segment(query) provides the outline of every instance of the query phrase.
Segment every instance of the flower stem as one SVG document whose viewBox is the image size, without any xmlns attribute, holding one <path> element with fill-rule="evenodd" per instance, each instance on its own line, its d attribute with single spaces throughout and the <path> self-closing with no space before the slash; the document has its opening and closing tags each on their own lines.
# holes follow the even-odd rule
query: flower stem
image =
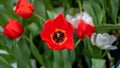
<svg viewBox="0 0 120 68">
<path fill-rule="evenodd" d="M 113 63 L 113 59 L 108 51 L 107 57 L 108 55 L 109 63 L 109 67 L 112 68 Z"/>
<path fill-rule="evenodd" d="M 77 0 L 77 2 L 79 6 L 80 12 L 82 12 L 82 8 L 81 1 L 79 0 Z"/>
<path fill-rule="evenodd" d="M 114 24 L 103 24 L 102 25 L 98 25 L 94 26 L 96 27 L 96 29 L 97 32 L 104 31 L 114 29 L 120 29 L 120 25 L 118 24 L 112 25 Z"/>
<path fill-rule="evenodd" d="M 81 40 L 79 38 L 75 44 L 76 47 L 78 44 L 79 44 Z"/>
<path fill-rule="evenodd" d="M 45 22 L 45 19 L 39 15 L 35 13 L 33 14 L 40 19 L 44 22 Z"/>
<path fill-rule="evenodd" d="M 109 51 L 110 50 L 105 50 L 105 52 L 104 52 L 102 57 L 104 58 L 107 54 Z"/>
</svg>

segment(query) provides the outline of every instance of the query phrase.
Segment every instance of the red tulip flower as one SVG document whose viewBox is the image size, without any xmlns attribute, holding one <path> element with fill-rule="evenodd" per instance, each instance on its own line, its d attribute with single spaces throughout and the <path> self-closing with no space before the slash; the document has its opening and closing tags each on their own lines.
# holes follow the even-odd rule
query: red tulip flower
<svg viewBox="0 0 120 68">
<path fill-rule="evenodd" d="M 74 44 L 73 35 L 74 29 L 72 25 L 68 22 L 66 21 L 63 14 L 58 15 L 55 19 L 51 19 L 45 22 L 44 27 L 40 35 L 43 41 L 45 41 L 48 47 L 52 50 L 61 50 L 65 49 L 65 48 L 70 50 L 74 49 Z"/>
<path fill-rule="evenodd" d="M 88 13 L 84 12 L 81 12 L 83 13 L 79 13 L 74 16 L 76 17 L 73 17 L 69 15 L 66 16 L 67 20 L 73 25 L 76 30 L 77 34 L 78 37 L 83 40 L 84 39 L 84 35 L 86 35 L 91 38 L 91 36 L 93 33 L 95 29 L 93 21 L 92 22 L 92 18 Z"/>
<path fill-rule="evenodd" d="M 92 35 L 95 29 L 95 27 L 90 25 L 91 24 L 87 24 L 84 20 L 81 19 L 79 24 L 77 28 L 77 36 L 83 40 L 84 39 L 84 35 L 86 35 L 91 38 Z"/>
<path fill-rule="evenodd" d="M 19 37 L 20 37 L 24 30 L 24 29 L 21 23 L 20 23 L 15 20 L 10 19 L 6 25 L 5 24 L 3 34 L 10 38 L 15 39 Z"/>
<path fill-rule="evenodd" d="M 34 6 L 33 8 L 32 3 L 31 5 L 28 1 L 24 0 L 19 0 L 17 4 L 15 9 L 15 13 L 21 17 L 26 18 L 27 18 L 31 17 L 34 11 Z"/>
</svg>

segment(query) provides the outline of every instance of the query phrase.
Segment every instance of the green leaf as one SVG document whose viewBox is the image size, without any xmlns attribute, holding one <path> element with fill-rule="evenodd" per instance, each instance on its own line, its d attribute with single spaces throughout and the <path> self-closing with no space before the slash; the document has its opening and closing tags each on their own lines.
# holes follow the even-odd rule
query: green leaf
<svg viewBox="0 0 120 68">
<path fill-rule="evenodd" d="M 28 46 L 27 48 L 27 44 L 26 44 L 24 39 L 22 38 L 18 41 L 20 42 L 16 42 L 15 49 L 15 51 L 17 63 L 18 68 L 32 68 L 30 61 L 30 52 Z"/>
<path fill-rule="evenodd" d="M 9 1 L 8 3 L 8 0 L 0 0 L 0 2 L 3 6 L 4 4 L 4 7 L 8 16 L 10 17 L 8 18 L 18 19 L 19 17 L 15 14 L 13 9 L 14 7 L 15 1 Z"/>
<path fill-rule="evenodd" d="M 89 39 L 86 35 L 84 38 L 84 51 L 85 59 L 89 68 L 91 68 L 91 63 L 92 65 L 91 60 L 91 56 L 90 51 L 88 47 L 88 46 L 92 45 L 89 43 Z"/>
<path fill-rule="evenodd" d="M 63 68 L 62 61 L 62 59 L 61 52 L 56 50 L 54 51 L 53 52 L 54 57 L 53 62 L 53 68 Z"/>
<path fill-rule="evenodd" d="M 70 53 L 69 57 L 70 56 L 71 63 L 73 64 L 74 63 L 76 59 L 76 55 L 75 50 L 70 50 L 69 54 Z"/>
<path fill-rule="evenodd" d="M 97 22 L 97 19 L 95 15 L 94 10 L 92 7 L 90 2 L 88 1 L 84 1 L 83 4 L 83 8 L 89 15 L 90 13 L 90 17 L 91 15 L 96 26 Z"/>
<path fill-rule="evenodd" d="M 51 18 L 55 18 L 55 14 L 56 16 L 55 12 L 49 11 L 47 11 L 48 17 Z"/>
<path fill-rule="evenodd" d="M 46 19 L 46 10 L 44 5 L 42 1 L 40 0 L 34 0 L 34 3 L 33 3 L 35 10 L 36 8 L 35 13 L 39 15 L 45 19 Z"/>
<path fill-rule="evenodd" d="M 29 24 L 28 28 L 31 32 L 33 36 L 39 35 L 40 31 L 38 25 L 37 24 L 33 22 L 34 23 Z"/>
<path fill-rule="evenodd" d="M 32 41 L 26 36 L 23 37 L 30 43 L 30 47 L 33 55 L 37 60 L 40 64 L 44 66 L 44 64 L 42 54 L 41 56 L 39 52 Z"/>
<path fill-rule="evenodd" d="M 0 56 L 0 68 L 13 68 L 4 58 Z"/>
<path fill-rule="evenodd" d="M 7 62 L 11 63 L 15 61 L 16 60 L 15 56 L 10 55 L 8 54 L 9 55 L 4 54 L 0 54 L 1 57 L 4 57 L 5 60 L 7 60 Z"/>
<path fill-rule="evenodd" d="M 6 45 L 10 50 L 12 48 L 13 44 L 13 40 L 9 39 L 8 37 L 4 37 L 5 43 L 6 41 Z"/>
<path fill-rule="evenodd" d="M 69 51 L 67 50 L 63 50 L 62 53 L 63 65 L 65 66 L 62 68 L 72 68 L 72 63 L 70 57 Z"/>
<path fill-rule="evenodd" d="M 97 47 L 92 45 L 90 38 L 89 39 L 86 35 L 86 39 L 85 44 L 87 45 L 89 53 L 92 58 L 102 58 L 102 50 L 101 49 Z"/>
<path fill-rule="evenodd" d="M 102 14 L 104 14 L 102 9 L 99 3 L 97 2 L 92 2 L 91 4 L 94 10 L 94 11 L 97 21 L 96 23 L 98 24 L 102 24 L 103 18 L 104 15 Z"/>
<path fill-rule="evenodd" d="M 46 9 L 51 10 L 52 10 L 53 7 L 51 3 L 53 1 L 47 0 L 43 0 L 44 4 L 46 8 Z"/>
<path fill-rule="evenodd" d="M 111 0 L 112 13 L 111 16 L 114 22 L 117 23 L 117 17 L 119 9 L 120 2 L 118 1 L 120 0 Z"/>
<path fill-rule="evenodd" d="M 105 64 L 105 60 L 103 59 L 98 59 L 92 58 L 92 68 L 103 68 L 103 67 Z"/>
<path fill-rule="evenodd" d="M 101 32 L 101 33 L 105 32 L 109 32 L 111 30 L 116 29 L 120 29 L 120 25 L 118 24 L 119 25 L 107 24 L 103 24 L 101 25 L 97 25 L 96 28 L 96 32 Z"/>
</svg>

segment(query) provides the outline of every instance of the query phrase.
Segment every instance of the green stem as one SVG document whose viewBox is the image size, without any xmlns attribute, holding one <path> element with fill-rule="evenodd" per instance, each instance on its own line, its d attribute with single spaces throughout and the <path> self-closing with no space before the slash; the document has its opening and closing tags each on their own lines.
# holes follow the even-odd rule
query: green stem
<svg viewBox="0 0 120 68">
<path fill-rule="evenodd" d="M 77 2 L 79 6 L 80 12 L 82 12 L 82 8 L 81 1 L 79 0 L 77 0 Z"/>
<path fill-rule="evenodd" d="M 112 68 L 113 63 L 113 59 L 108 51 L 107 57 L 108 55 L 109 63 L 109 67 Z"/>
<path fill-rule="evenodd" d="M 75 44 L 76 47 L 78 44 L 79 44 L 81 40 L 79 38 Z"/>
<path fill-rule="evenodd" d="M 118 24 L 101 24 L 103 25 L 98 25 L 94 26 L 96 27 L 96 30 L 97 32 L 102 31 L 115 29 L 120 29 L 120 25 Z"/>
<path fill-rule="evenodd" d="M 105 50 L 105 51 L 102 56 L 103 59 L 107 54 L 109 51 L 110 50 Z"/>
<path fill-rule="evenodd" d="M 35 13 L 33 14 L 44 22 L 46 21 L 44 18 L 39 15 Z"/>
</svg>

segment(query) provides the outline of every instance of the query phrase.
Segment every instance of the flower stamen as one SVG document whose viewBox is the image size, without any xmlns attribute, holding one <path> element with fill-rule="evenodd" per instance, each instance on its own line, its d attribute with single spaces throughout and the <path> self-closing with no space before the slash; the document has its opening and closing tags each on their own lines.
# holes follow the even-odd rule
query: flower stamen
<svg viewBox="0 0 120 68">
<path fill-rule="evenodd" d="M 61 45 L 66 39 L 65 35 L 65 31 L 63 30 L 59 30 L 57 29 L 51 36 L 52 41 L 57 44 Z"/>
</svg>

